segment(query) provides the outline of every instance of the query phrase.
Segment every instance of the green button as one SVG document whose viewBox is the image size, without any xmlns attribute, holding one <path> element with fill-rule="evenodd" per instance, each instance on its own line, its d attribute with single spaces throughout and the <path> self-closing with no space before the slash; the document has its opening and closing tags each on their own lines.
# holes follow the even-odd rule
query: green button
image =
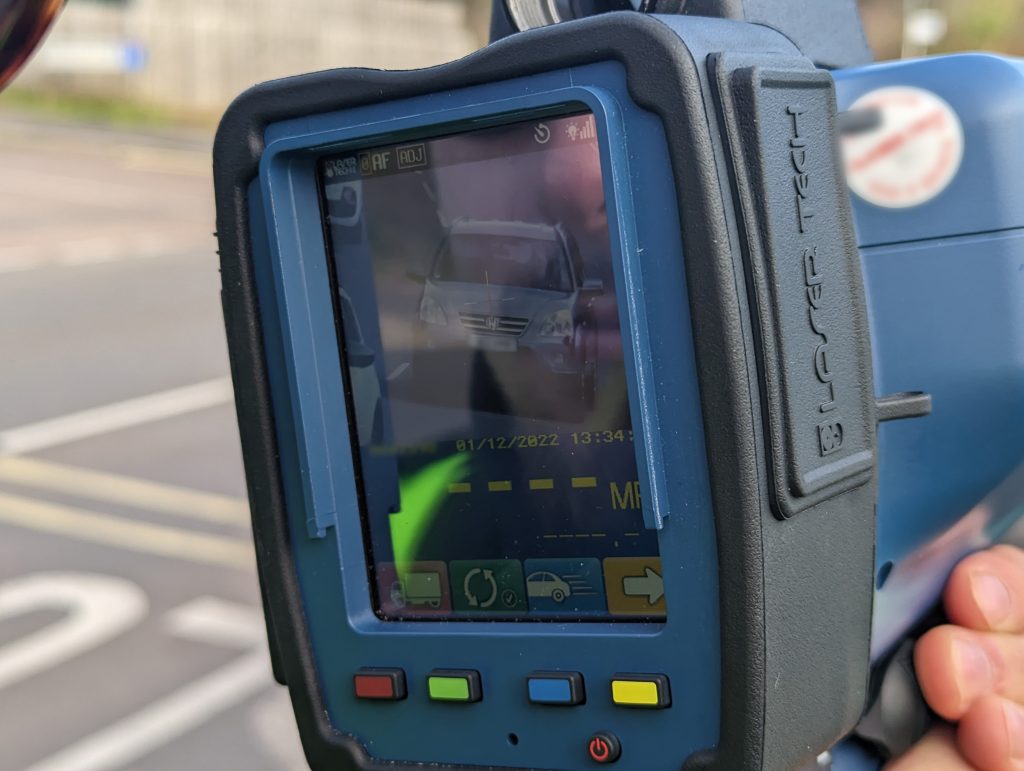
<svg viewBox="0 0 1024 771">
<path fill-rule="evenodd" d="M 428 683 L 430 697 L 435 700 L 460 701 L 468 701 L 470 696 L 469 682 L 465 678 L 455 677 L 430 677 Z"/>
<path fill-rule="evenodd" d="M 454 702 L 472 702 L 479 701 L 481 697 L 479 675 L 476 671 L 462 670 L 436 670 L 428 676 L 428 691 L 430 700 Z"/>
</svg>

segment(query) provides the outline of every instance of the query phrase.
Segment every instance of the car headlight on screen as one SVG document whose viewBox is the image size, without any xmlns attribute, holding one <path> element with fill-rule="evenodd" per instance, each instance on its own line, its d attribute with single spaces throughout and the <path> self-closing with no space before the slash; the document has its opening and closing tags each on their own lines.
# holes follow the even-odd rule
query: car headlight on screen
<svg viewBox="0 0 1024 771">
<path fill-rule="evenodd" d="M 447 317 L 441 305 L 434 299 L 425 295 L 420 304 L 419 317 L 424 323 L 436 325 L 447 325 Z"/>
<path fill-rule="evenodd" d="M 546 317 L 540 326 L 538 334 L 542 337 L 557 338 L 571 336 L 573 331 L 573 323 L 571 311 L 567 309 L 562 309 Z"/>
</svg>

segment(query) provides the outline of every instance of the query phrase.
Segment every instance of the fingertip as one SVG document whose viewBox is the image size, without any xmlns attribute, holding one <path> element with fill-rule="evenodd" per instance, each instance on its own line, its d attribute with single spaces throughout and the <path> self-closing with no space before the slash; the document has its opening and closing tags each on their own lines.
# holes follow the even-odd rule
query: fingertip
<svg viewBox="0 0 1024 771">
<path fill-rule="evenodd" d="M 954 624 L 978 631 L 1014 631 L 1024 627 L 1024 552 L 1011 546 L 1001 545 L 967 557 L 956 567 L 948 580 L 944 594 L 944 605 L 949 619 Z"/>
<path fill-rule="evenodd" d="M 973 554 L 965 558 L 956 566 L 947 582 L 944 592 L 944 606 L 948 617 L 953 624 L 980 631 L 988 631 L 992 629 L 991 623 L 980 606 L 976 596 L 976 591 L 985 592 L 986 578 L 995 575 L 1003 568 L 1003 563 L 993 551 L 985 551 Z"/>
<path fill-rule="evenodd" d="M 1024 548 L 1010 544 L 997 544 L 989 550 L 1001 556 L 1015 564 L 1018 569 L 1024 570 Z"/>
<path fill-rule="evenodd" d="M 954 638 L 953 626 L 940 626 L 930 630 L 921 637 L 915 645 L 914 654 L 915 671 L 923 694 L 931 709 L 946 720 L 957 720 L 966 708 L 955 677 L 953 674 L 952 649 Z"/>
<path fill-rule="evenodd" d="M 957 743 L 963 755 L 975 766 L 982 771 L 1024 771 L 1024 708 L 1002 697 L 991 695 L 979 698 L 963 716 L 957 730 Z"/>
</svg>

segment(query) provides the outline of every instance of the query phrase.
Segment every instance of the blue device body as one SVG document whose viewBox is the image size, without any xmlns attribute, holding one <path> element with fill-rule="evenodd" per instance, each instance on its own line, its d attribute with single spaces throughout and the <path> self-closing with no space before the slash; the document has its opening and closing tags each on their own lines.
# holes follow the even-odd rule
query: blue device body
<svg viewBox="0 0 1024 771">
<path fill-rule="evenodd" d="M 633 101 L 621 63 L 605 62 L 267 124 L 258 177 L 248 188 L 253 265 L 295 569 L 320 687 L 331 724 L 358 737 L 373 757 L 386 760 L 535 768 L 588 769 L 583 743 L 595 730 L 613 728 L 624 748 L 620 769 L 677 770 L 681 757 L 718 742 L 720 691 L 719 576 L 706 453 L 676 193 L 662 123 Z M 565 105 L 586 105 L 597 121 L 629 391 L 646 528 L 658 530 L 669 615 L 662 624 L 586 622 L 538 624 L 386 622 L 371 607 L 334 314 L 314 169 L 316 158 L 339 149 L 383 141 L 417 129 Z M 965 126 L 966 150 L 961 170 L 946 192 L 919 209 L 887 211 L 853 200 L 868 298 L 876 394 L 919 389 L 933 395 L 935 410 L 928 418 L 880 427 L 877 574 L 872 656 L 880 660 L 934 604 L 951 567 L 961 555 L 999 539 L 1021 513 L 1024 448 L 1024 149 L 1012 140 L 1024 132 L 1024 71 L 1019 63 L 993 57 L 951 57 L 834 73 L 841 107 L 872 88 L 901 82 L 932 89 L 951 104 Z M 670 710 L 617 709 L 604 695 L 614 672 L 665 674 L 673 685 Z M 592 698 L 581 708 L 545 708 L 526 701 L 526 676 L 537 669 L 581 672 Z M 422 696 L 426 674 L 436 668 L 474 669 L 482 675 L 484 698 L 472 706 L 431 703 Z M 403 668 L 411 697 L 397 703 L 360 703 L 352 692 L 352 673 L 364 666 Z M 553 721 L 566 741 L 550 741 Z"/>
<path fill-rule="evenodd" d="M 867 291 L 877 394 L 922 390 L 933 396 L 933 413 L 924 419 L 883 424 L 879 428 L 879 490 L 876 563 L 880 586 L 876 592 L 872 656 L 883 657 L 936 602 L 953 565 L 966 554 L 1001 539 L 1024 511 L 1024 149 L 1024 62 L 990 55 L 969 54 L 884 64 L 835 73 L 840 108 L 846 108 L 864 93 L 885 86 L 915 86 L 935 93 L 951 106 L 964 127 L 964 158 L 955 179 L 936 197 L 917 207 L 890 210 L 852 196 Z"/>
<path fill-rule="evenodd" d="M 962 54 L 897 62 L 835 73 L 840 106 L 845 109 L 864 93 L 884 86 L 903 85 L 928 89 L 946 101 L 964 124 L 965 156 L 956 177 L 936 199 L 909 209 L 886 209 L 852 197 L 867 290 L 876 383 L 879 393 L 922 389 L 934 395 L 934 411 L 927 419 L 882 425 L 879 431 L 878 586 L 875 597 L 870 651 L 875 659 L 885 656 L 938 602 L 952 566 L 966 555 L 1002 539 L 1024 512 L 1024 157 L 1024 61 L 985 54 Z M 879 760 L 852 743 L 835 750 L 833 768 L 841 771 L 880 768 Z"/>
<path fill-rule="evenodd" d="M 936 606 L 952 567 L 966 554 L 1003 539 L 1024 512 L 1024 164 L 1024 62 L 985 54 L 965 54 L 858 68 L 834 73 L 840 107 L 847 108 L 862 94 L 881 87 L 897 85 L 927 89 L 943 98 L 960 117 L 964 132 L 964 156 L 958 175 L 938 197 L 910 209 L 886 209 L 852 196 L 868 296 L 877 393 L 922 389 L 934 397 L 934 412 L 924 420 L 883 424 L 879 430 L 879 492 L 876 558 L 877 583 L 872 634 L 872 657 L 881 659 Z M 880 768 L 879 759 L 853 743 L 835 749 L 832 766 L 838 771 Z"/>
</svg>

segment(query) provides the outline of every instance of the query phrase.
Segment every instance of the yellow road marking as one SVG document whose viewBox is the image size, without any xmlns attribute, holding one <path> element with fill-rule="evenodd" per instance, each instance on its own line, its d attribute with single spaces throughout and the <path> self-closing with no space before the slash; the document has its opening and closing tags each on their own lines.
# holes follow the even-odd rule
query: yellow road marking
<svg viewBox="0 0 1024 771">
<path fill-rule="evenodd" d="M 471 484 L 466 482 L 460 483 L 450 483 L 448 486 L 448 492 L 451 494 L 456 494 L 471 493 Z"/>
<path fill-rule="evenodd" d="M 550 490 L 554 488 L 554 480 L 549 478 L 529 479 L 529 490 Z"/>
<path fill-rule="evenodd" d="M 623 534 L 625 535 L 623 536 L 630 537 L 637 537 L 641 534 L 638 532 L 627 532 Z"/>
<path fill-rule="evenodd" d="M 596 488 L 597 485 L 597 481 L 596 477 L 572 477 L 571 482 L 571 486 L 576 489 L 587 488 Z"/>
<path fill-rule="evenodd" d="M 72 538 L 135 551 L 203 563 L 250 570 L 255 563 L 251 545 L 239 539 L 198 533 L 74 508 L 0 493 L 0 521 L 19 526 Z"/>
<path fill-rule="evenodd" d="M 512 487 L 511 481 L 503 480 L 505 481 L 492 481 L 488 482 L 488 492 L 506 492 L 511 491 Z"/>
<path fill-rule="evenodd" d="M 0 457 L 0 481 L 84 497 L 94 500 L 137 507 L 156 512 L 221 523 L 244 525 L 249 523 L 249 509 L 246 501 L 236 498 L 191 490 L 160 483 L 22 457 Z"/>
</svg>

